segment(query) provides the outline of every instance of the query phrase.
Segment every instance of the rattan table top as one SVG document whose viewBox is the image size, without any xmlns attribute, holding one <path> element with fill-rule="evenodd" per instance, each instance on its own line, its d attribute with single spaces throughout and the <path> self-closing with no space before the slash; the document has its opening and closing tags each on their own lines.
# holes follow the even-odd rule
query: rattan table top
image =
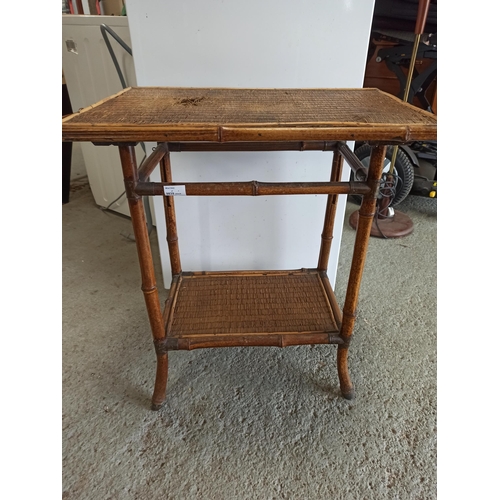
<svg viewBox="0 0 500 500">
<path fill-rule="evenodd" d="M 437 117 L 377 89 L 252 89 L 132 87 L 65 118 L 62 127 L 63 141 L 84 141 L 117 143 L 130 141 L 231 142 L 260 141 L 331 140 L 364 140 L 404 142 L 412 140 L 429 140 L 437 138 Z"/>
</svg>

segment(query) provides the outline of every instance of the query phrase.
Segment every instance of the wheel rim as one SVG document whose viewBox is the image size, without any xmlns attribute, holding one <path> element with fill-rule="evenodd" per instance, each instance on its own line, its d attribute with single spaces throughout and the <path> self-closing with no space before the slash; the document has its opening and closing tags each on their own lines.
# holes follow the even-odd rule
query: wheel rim
<svg viewBox="0 0 500 500">
<path fill-rule="evenodd" d="M 390 165 L 391 161 L 386 157 L 384 160 L 383 173 L 388 173 L 390 170 Z M 367 157 L 363 159 L 362 158 L 361 162 L 368 170 L 370 162 L 370 157 Z"/>
<path fill-rule="evenodd" d="M 396 183 L 393 199 L 391 202 L 391 207 L 394 203 L 394 201 L 399 202 L 397 199 L 400 192 L 402 188 L 402 180 L 399 176 L 399 174 L 395 163 L 394 167 L 394 171 Z M 386 156 L 384 159 L 382 174 L 388 174 L 390 170 L 391 160 Z M 370 155 L 360 160 L 364 167 L 368 170 L 370 163 Z M 391 157 L 392 159 L 392 152 Z M 396 160 L 397 163 L 397 157 Z"/>
</svg>

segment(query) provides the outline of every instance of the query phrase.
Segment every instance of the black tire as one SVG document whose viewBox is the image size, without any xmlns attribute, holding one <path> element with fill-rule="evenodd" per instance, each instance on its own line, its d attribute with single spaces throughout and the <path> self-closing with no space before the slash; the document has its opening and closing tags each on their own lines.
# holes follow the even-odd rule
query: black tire
<svg viewBox="0 0 500 500">
<path fill-rule="evenodd" d="M 414 166 L 406 152 L 399 147 L 394 168 L 396 173 L 399 178 L 397 183 L 395 196 L 390 206 L 395 206 L 402 202 L 407 197 L 411 190 L 414 182 Z M 354 150 L 356 155 L 366 167 L 368 167 L 372 148 L 367 143 Z M 349 200 L 360 205 L 363 197 L 356 195 L 350 195 Z M 392 159 L 393 147 L 389 146 L 386 153 L 386 161 L 390 164 L 391 159 Z M 355 180 L 354 175 L 351 171 L 351 180 Z"/>
</svg>

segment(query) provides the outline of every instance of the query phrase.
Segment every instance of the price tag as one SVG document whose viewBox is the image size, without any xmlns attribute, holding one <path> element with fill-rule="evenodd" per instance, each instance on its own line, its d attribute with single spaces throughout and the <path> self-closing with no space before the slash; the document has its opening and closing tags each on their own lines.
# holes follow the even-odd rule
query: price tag
<svg viewBox="0 0 500 500">
<path fill-rule="evenodd" d="M 164 186 L 164 194 L 167 196 L 186 196 L 185 185 L 179 185 L 175 186 Z"/>
</svg>

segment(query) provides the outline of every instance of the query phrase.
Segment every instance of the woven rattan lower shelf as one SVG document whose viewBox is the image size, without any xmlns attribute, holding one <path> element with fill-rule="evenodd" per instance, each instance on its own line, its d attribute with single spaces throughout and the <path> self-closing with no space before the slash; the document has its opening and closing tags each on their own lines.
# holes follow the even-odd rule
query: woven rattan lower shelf
<svg viewBox="0 0 500 500">
<path fill-rule="evenodd" d="M 190 349 L 211 347 L 250 346 L 283 346 L 325 343 L 342 343 L 339 333 L 341 321 L 341 314 L 326 274 L 315 270 L 304 269 L 291 271 L 206 272 L 194 273 L 183 273 L 175 278 L 165 308 L 166 335 L 164 349 Z"/>
</svg>

